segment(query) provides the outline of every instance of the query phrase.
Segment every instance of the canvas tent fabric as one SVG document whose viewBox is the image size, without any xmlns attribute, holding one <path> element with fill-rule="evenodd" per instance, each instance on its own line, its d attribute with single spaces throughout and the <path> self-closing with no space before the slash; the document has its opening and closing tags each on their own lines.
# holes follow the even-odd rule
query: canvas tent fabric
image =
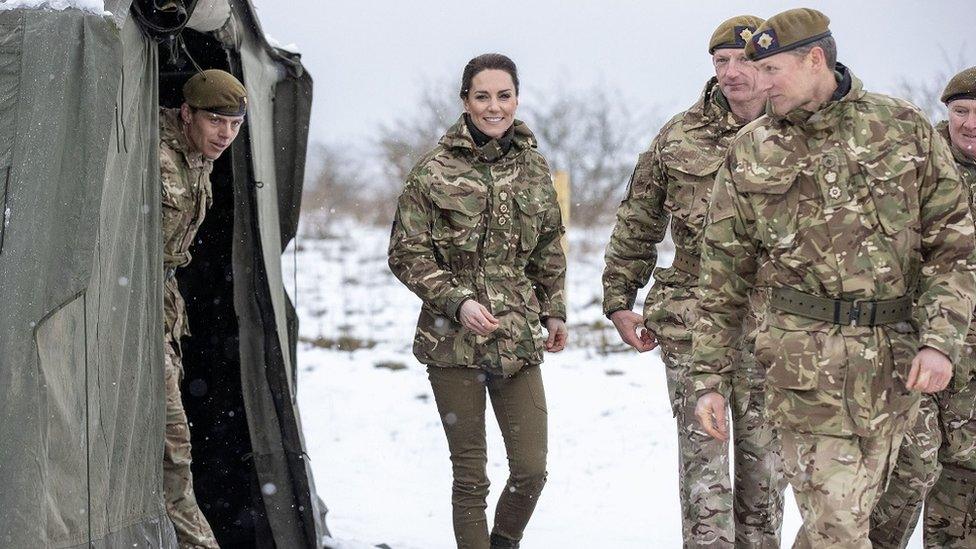
<svg viewBox="0 0 976 549">
<path fill-rule="evenodd" d="M 176 541 L 161 500 L 163 422 L 162 283 L 158 162 L 159 48 L 131 16 L 129 0 L 106 0 L 107 16 L 78 11 L 12 10 L 0 12 L 0 280 L 0 472 L 0 547 L 175 547 Z M 264 502 L 275 543 L 280 547 L 316 547 L 327 532 L 304 449 L 295 397 L 295 316 L 281 280 L 280 255 L 294 234 L 304 163 L 311 81 L 296 56 L 273 50 L 262 36 L 249 1 L 227 1 L 236 40 L 225 45 L 260 100 L 255 113 L 269 120 L 249 119 L 248 139 L 234 150 L 234 177 L 249 194 L 235 212 L 234 276 L 235 310 L 240 319 L 241 375 L 258 480 L 269 487 Z M 275 133 L 283 122 L 295 129 L 285 139 Z"/>
</svg>

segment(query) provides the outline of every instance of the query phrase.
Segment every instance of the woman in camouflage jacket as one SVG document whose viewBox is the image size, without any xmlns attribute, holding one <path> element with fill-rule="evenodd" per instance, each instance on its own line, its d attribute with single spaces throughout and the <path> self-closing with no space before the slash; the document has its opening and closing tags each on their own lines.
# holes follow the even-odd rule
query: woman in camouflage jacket
<svg viewBox="0 0 976 549">
<path fill-rule="evenodd" d="M 412 170 L 400 196 L 389 249 L 389 264 L 394 274 L 423 301 L 414 342 L 414 355 L 428 367 L 429 378 L 447 437 L 454 476 L 452 501 L 455 537 L 459 548 L 517 548 L 546 478 L 547 412 L 540 370 L 544 349 L 554 353 L 564 349 L 567 338 L 563 292 L 566 263 L 560 240 L 564 231 L 547 163 L 537 151 L 534 135 L 514 115 L 518 102 L 518 78 L 514 62 L 500 54 L 486 54 L 469 61 L 462 76 L 463 116 Z M 485 508 L 487 493 L 485 422 L 486 392 L 489 397 L 505 442 L 511 475 L 497 505 L 492 533 L 489 537 Z M 548 328 L 548 339 L 542 333 L 542 323 Z"/>
</svg>

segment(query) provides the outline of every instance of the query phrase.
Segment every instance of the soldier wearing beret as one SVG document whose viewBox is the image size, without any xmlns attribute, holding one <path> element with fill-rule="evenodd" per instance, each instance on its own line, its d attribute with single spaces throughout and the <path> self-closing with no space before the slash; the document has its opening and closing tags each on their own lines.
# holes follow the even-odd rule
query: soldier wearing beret
<svg viewBox="0 0 976 549">
<path fill-rule="evenodd" d="M 700 308 L 693 345 L 692 376 L 698 397 L 697 412 L 703 428 L 718 439 L 728 437 L 724 410 L 736 364 L 733 359 L 752 287 L 770 287 L 769 308 L 755 340 L 756 360 L 766 370 L 766 414 L 779 431 L 784 472 L 793 488 L 804 521 L 794 547 L 869 548 L 870 513 L 878 500 L 905 433 L 916 417 L 920 394 L 944 390 L 961 355 L 974 304 L 976 265 L 973 217 L 949 147 L 918 109 L 905 101 L 865 91 L 857 78 L 836 60 L 836 46 L 825 15 L 812 9 L 792 9 L 769 18 L 753 35 L 745 51 L 757 63 L 759 88 L 769 94 L 767 114 L 739 131 L 717 175 L 701 249 Z"/>
<path fill-rule="evenodd" d="M 697 429 L 689 373 L 692 330 L 696 316 L 700 241 L 716 171 L 722 163 L 731 140 L 744 125 L 761 115 L 766 98 L 756 87 L 756 69 L 744 56 L 745 45 L 762 20 L 754 16 L 737 16 L 719 24 L 707 45 L 715 70 L 695 104 L 669 121 L 639 158 L 627 192 L 617 211 L 617 220 L 605 255 L 606 265 L 603 275 L 604 311 L 616 327 L 623 341 L 641 353 L 660 345 L 666 369 L 668 388 L 679 436 L 679 495 L 682 511 L 682 529 L 686 547 L 778 547 L 782 513 L 782 491 L 785 485 L 779 470 L 775 436 L 762 417 L 763 399 L 762 374 L 755 365 L 750 334 L 735 355 L 741 366 L 731 383 L 731 404 L 734 433 L 735 480 L 730 480 L 727 440 L 714 440 Z M 657 254 L 656 245 L 662 241 L 669 226 L 676 249 L 672 266 L 655 269 Z M 643 316 L 632 311 L 638 290 L 647 284 L 653 270 L 655 282 L 646 299 Z"/>
<path fill-rule="evenodd" d="M 245 88 L 235 77 L 224 71 L 212 69 L 195 74 L 183 87 L 184 102 L 179 109 L 160 109 L 160 145 L 159 156 L 162 190 L 162 224 L 165 280 L 164 287 L 164 346 L 166 401 L 166 420 L 164 462 L 164 496 L 167 512 L 173 522 L 181 548 L 214 548 L 219 547 L 209 524 L 196 502 L 190 467 L 191 459 L 190 434 L 181 398 L 180 385 L 183 375 L 180 341 L 182 336 L 189 335 L 184 301 L 180 293 L 175 275 L 177 269 L 191 263 L 190 247 L 212 201 L 210 174 L 215 160 L 229 147 L 236 137 L 244 120 L 247 102 Z"/>
<path fill-rule="evenodd" d="M 976 324 L 971 324 L 959 360 L 955 365 L 952 384 L 942 392 L 923 396 L 919 417 L 903 442 L 890 483 L 872 514 L 871 539 L 875 547 L 905 547 L 913 532 L 925 502 L 924 536 L 926 547 L 976 547 L 976 405 Z M 952 77 L 940 99 L 948 106 L 948 120 L 937 124 L 936 129 L 949 143 L 960 176 L 971 197 L 976 196 L 976 67 L 972 67 Z"/>
</svg>

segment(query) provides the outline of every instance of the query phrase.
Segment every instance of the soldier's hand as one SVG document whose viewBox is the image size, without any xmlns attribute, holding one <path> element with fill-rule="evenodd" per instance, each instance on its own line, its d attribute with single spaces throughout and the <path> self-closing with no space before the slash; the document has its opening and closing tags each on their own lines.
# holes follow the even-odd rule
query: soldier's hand
<svg viewBox="0 0 976 549">
<path fill-rule="evenodd" d="M 462 303 L 459 313 L 459 320 L 463 326 L 481 336 L 486 336 L 498 328 L 499 322 L 490 312 L 487 308 L 473 299 L 468 299 Z"/>
<path fill-rule="evenodd" d="M 939 392 L 947 387 L 952 375 L 952 364 L 948 357 L 941 352 L 931 347 L 923 347 L 913 359 L 911 368 L 906 385 L 907 389 L 928 393 Z"/>
<path fill-rule="evenodd" d="M 544 346 L 548 352 L 556 353 L 564 349 L 568 340 L 568 330 L 565 323 L 562 319 L 550 317 L 546 319 L 546 327 L 549 334 Z"/>
<path fill-rule="evenodd" d="M 611 313 L 610 318 L 618 332 L 623 342 L 642 353 L 653 349 L 657 347 L 657 342 L 653 334 L 644 327 L 642 316 L 630 310 L 621 310 Z"/>
<path fill-rule="evenodd" d="M 724 397 L 717 392 L 711 392 L 701 395 L 697 401 L 695 413 L 704 431 L 712 437 L 723 441 L 728 440 L 728 429 L 726 413 L 726 401 Z"/>
</svg>

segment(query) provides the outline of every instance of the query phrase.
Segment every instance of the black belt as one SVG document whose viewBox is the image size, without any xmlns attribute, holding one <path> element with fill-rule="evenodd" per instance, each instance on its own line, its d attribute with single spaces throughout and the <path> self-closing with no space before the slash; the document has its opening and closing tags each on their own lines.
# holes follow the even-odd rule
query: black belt
<svg viewBox="0 0 976 549">
<path fill-rule="evenodd" d="M 857 300 L 853 301 L 820 297 L 789 288 L 774 288 L 769 306 L 780 311 L 808 318 L 845 325 L 870 327 L 911 320 L 915 303 L 910 295 L 888 300 Z"/>
<path fill-rule="evenodd" d="M 676 248 L 672 266 L 679 270 L 696 277 L 699 276 L 700 268 L 700 256 L 689 253 L 681 249 Z"/>
</svg>

